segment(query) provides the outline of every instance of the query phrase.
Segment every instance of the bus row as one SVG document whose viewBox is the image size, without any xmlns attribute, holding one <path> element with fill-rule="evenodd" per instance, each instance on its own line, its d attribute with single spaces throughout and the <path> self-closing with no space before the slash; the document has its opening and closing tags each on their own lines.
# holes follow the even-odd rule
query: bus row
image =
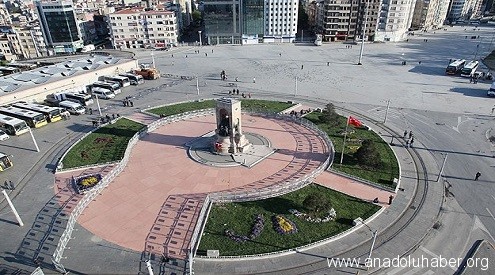
<svg viewBox="0 0 495 275">
<path fill-rule="evenodd" d="M 474 60 L 469 62 L 463 59 L 453 60 L 447 67 L 446 70 L 446 74 L 451 75 L 455 75 L 459 74 L 459 72 L 462 77 L 474 77 L 479 66 L 479 61 Z"/>
<path fill-rule="evenodd" d="M 29 127 L 34 128 L 38 128 L 46 125 L 50 122 L 54 122 L 62 120 L 62 109 L 57 107 L 51 107 L 33 103 L 18 102 L 8 106 L 0 106 L 0 128 L 10 135 L 19 135 L 29 131 Z"/>
</svg>

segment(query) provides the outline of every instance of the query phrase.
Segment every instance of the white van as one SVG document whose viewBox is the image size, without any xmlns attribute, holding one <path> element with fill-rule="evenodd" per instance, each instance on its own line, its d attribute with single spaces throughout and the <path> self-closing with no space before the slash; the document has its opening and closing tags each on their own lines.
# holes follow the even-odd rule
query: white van
<svg viewBox="0 0 495 275">
<path fill-rule="evenodd" d="M 85 112 L 85 108 L 80 104 L 75 102 L 69 101 L 65 100 L 67 101 L 60 101 L 58 105 L 68 111 L 69 113 L 77 115 L 86 113 Z"/>
<path fill-rule="evenodd" d="M 98 98 L 103 99 L 111 99 L 115 98 L 115 95 L 111 90 L 99 87 L 94 87 L 93 86 L 92 91 L 93 96 L 98 96 Z"/>
<path fill-rule="evenodd" d="M 495 83 L 494 81 L 491 85 L 491 86 L 487 94 L 489 96 L 495 96 Z"/>
</svg>

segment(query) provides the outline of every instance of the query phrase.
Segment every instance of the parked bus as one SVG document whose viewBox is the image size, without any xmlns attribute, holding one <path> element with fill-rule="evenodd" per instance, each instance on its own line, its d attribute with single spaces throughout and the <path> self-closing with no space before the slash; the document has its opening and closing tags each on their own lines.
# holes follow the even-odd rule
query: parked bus
<svg viewBox="0 0 495 275">
<path fill-rule="evenodd" d="M 83 106 L 88 106 L 94 103 L 94 101 L 90 94 L 82 93 L 65 93 L 61 101 L 66 100 L 67 100 L 79 103 L 80 104 Z"/>
<path fill-rule="evenodd" d="M 461 59 L 457 60 L 455 60 L 449 64 L 447 68 L 446 69 L 446 74 L 453 75 L 454 75 L 460 72 L 464 66 L 466 62 L 465 60 Z"/>
<path fill-rule="evenodd" d="M 94 82 L 91 86 L 91 90 L 94 87 L 98 87 L 111 90 L 115 95 L 121 93 L 120 85 L 119 84 L 114 82 L 110 83 L 111 82 L 96 81 L 98 82 Z"/>
<path fill-rule="evenodd" d="M 4 107 L 0 107 L 0 113 L 9 116 L 17 118 L 23 120 L 27 123 L 27 125 L 33 128 L 38 128 L 47 125 L 47 121 L 45 117 L 42 113 L 37 112 L 10 106 L 2 106 Z"/>
<path fill-rule="evenodd" d="M 8 155 L 5 154 L 0 152 L 0 172 L 5 170 L 13 166 L 13 164 Z"/>
<path fill-rule="evenodd" d="M 61 117 L 60 109 L 55 107 L 51 107 L 44 105 L 32 103 L 21 102 L 17 102 L 17 103 L 12 104 L 12 106 L 23 109 L 30 110 L 37 112 L 42 113 L 49 122 L 54 122 L 62 120 L 62 115 Z"/>
<path fill-rule="evenodd" d="M 465 65 L 464 67 L 461 71 L 461 76 L 464 77 L 470 77 L 474 76 L 475 73 L 479 65 L 479 62 L 477 61 L 472 61 Z"/>
<path fill-rule="evenodd" d="M 122 76 L 129 78 L 130 84 L 133 85 L 138 85 L 144 83 L 144 79 L 141 75 L 137 75 L 130 73 L 124 73 L 119 75 Z"/>
<path fill-rule="evenodd" d="M 130 86 L 130 81 L 128 77 L 118 75 L 116 76 L 104 76 L 104 81 L 113 82 L 118 83 L 122 89 L 124 87 Z"/>
<path fill-rule="evenodd" d="M 20 119 L 9 116 L 2 114 L 0 114 L 0 128 L 10 135 L 20 135 L 29 131 L 29 129 L 25 121 Z"/>
</svg>

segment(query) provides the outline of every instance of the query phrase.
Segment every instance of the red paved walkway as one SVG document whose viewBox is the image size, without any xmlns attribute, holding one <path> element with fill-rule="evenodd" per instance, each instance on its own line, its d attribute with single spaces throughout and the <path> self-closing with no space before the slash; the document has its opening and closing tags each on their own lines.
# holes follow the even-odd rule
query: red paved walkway
<svg viewBox="0 0 495 275">
<path fill-rule="evenodd" d="M 188 120 L 165 125 L 145 137 L 135 145 L 128 164 L 124 170 L 86 210 L 79 219 L 79 223 L 94 234 L 106 240 L 137 251 L 141 251 L 146 248 L 155 252 L 160 252 L 176 258 L 185 258 L 189 239 L 196 222 L 198 212 L 201 207 L 205 193 L 225 190 L 250 191 L 301 177 L 319 166 L 325 160 L 328 150 L 322 139 L 312 131 L 294 123 L 244 115 L 243 120 L 243 129 L 247 132 L 253 132 L 267 137 L 278 151 L 253 168 L 238 167 L 222 168 L 203 165 L 192 161 L 187 155 L 185 143 L 214 129 L 214 116 L 199 117 Z"/>
<path fill-rule="evenodd" d="M 385 207 L 388 207 L 389 196 L 392 195 L 395 197 L 395 193 L 379 189 L 366 184 L 343 177 L 339 175 L 334 174 L 328 171 L 325 171 L 316 178 L 315 182 L 319 184 L 348 195 L 362 199 L 371 203 L 375 198 L 379 198 L 379 202 L 377 205 Z"/>
</svg>

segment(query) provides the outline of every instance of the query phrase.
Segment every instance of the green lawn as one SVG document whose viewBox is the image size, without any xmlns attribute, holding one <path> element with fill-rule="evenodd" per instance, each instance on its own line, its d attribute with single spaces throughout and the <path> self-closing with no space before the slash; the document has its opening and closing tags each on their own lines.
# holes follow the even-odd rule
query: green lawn
<svg viewBox="0 0 495 275">
<path fill-rule="evenodd" d="M 332 127 L 325 123 L 322 123 L 319 119 L 320 113 L 314 113 L 309 114 L 305 117 L 320 127 L 325 132 L 326 132 L 333 143 L 335 148 L 335 158 L 332 167 L 336 170 L 344 172 L 394 189 L 396 185 L 392 180 L 399 177 L 399 168 L 397 160 L 392 150 L 387 143 L 378 135 L 374 132 L 363 128 L 359 128 L 349 125 L 345 151 L 342 166 L 340 163 L 341 154 L 343 145 L 343 136 L 346 126 L 347 118 L 339 116 L 338 126 Z M 379 153 L 377 158 L 380 158 L 383 164 L 380 169 L 372 169 L 359 165 L 353 154 L 359 147 L 361 140 L 369 139 L 375 143 Z"/>
<path fill-rule="evenodd" d="M 195 110 L 206 109 L 215 107 L 215 100 L 205 100 L 205 101 L 181 103 L 167 106 L 160 107 L 148 110 L 148 112 L 158 115 L 169 116 Z M 246 99 L 242 99 L 241 102 L 242 109 L 246 111 L 273 112 L 279 112 L 288 108 L 292 106 L 293 104 L 285 102 L 270 101 L 264 100 Z"/>
<path fill-rule="evenodd" d="M 258 201 L 235 203 L 217 204 L 213 205 L 198 249 L 199 255 L 205 255 L 206 250 L 219 250 L 221 256 L 232 255 L 246 255 L 278 251 L 293 248 L 311 243 L 335 235 L 352 227 L 352 221 L 359 216 L 365 219 L 374 214 L 380 207 L 318 185 L 313 184 L 283 196 Z M 305 221 L 289 213 L 289 209 L 296 209 L 302 212 L 307 212 L 302 205 L 304 198 L 314 192 L 322 193 L 328 197 L 337 214 L 337 220 L 324 223 L 313 223 Z M 238 235 L 249 235 L 256 214 L 263 214 L 265 221 L 264 230 L 256 239 L 242 243 L 238 243 L 223 235 L 226 229 L 232 230 Z M 282 214 L 296 224 L 298 232 L 294 234 L 281 235 L 274 230 L 271 219 L 274 214 Z"/>
<path fill-rule="evenodd" d="M 144 125 L 124 118 L 121 118 L 114 123 L 105 126 L 98 129 L 76 144 L 67 154 L 62 161 L 64 168 L 70 168 L 83 166 L 93 164 L 98 164 L 121 160 L 124 154 L 129 141 L 134 135 L 137 132 L 145 127 Z"/>
</svg>

